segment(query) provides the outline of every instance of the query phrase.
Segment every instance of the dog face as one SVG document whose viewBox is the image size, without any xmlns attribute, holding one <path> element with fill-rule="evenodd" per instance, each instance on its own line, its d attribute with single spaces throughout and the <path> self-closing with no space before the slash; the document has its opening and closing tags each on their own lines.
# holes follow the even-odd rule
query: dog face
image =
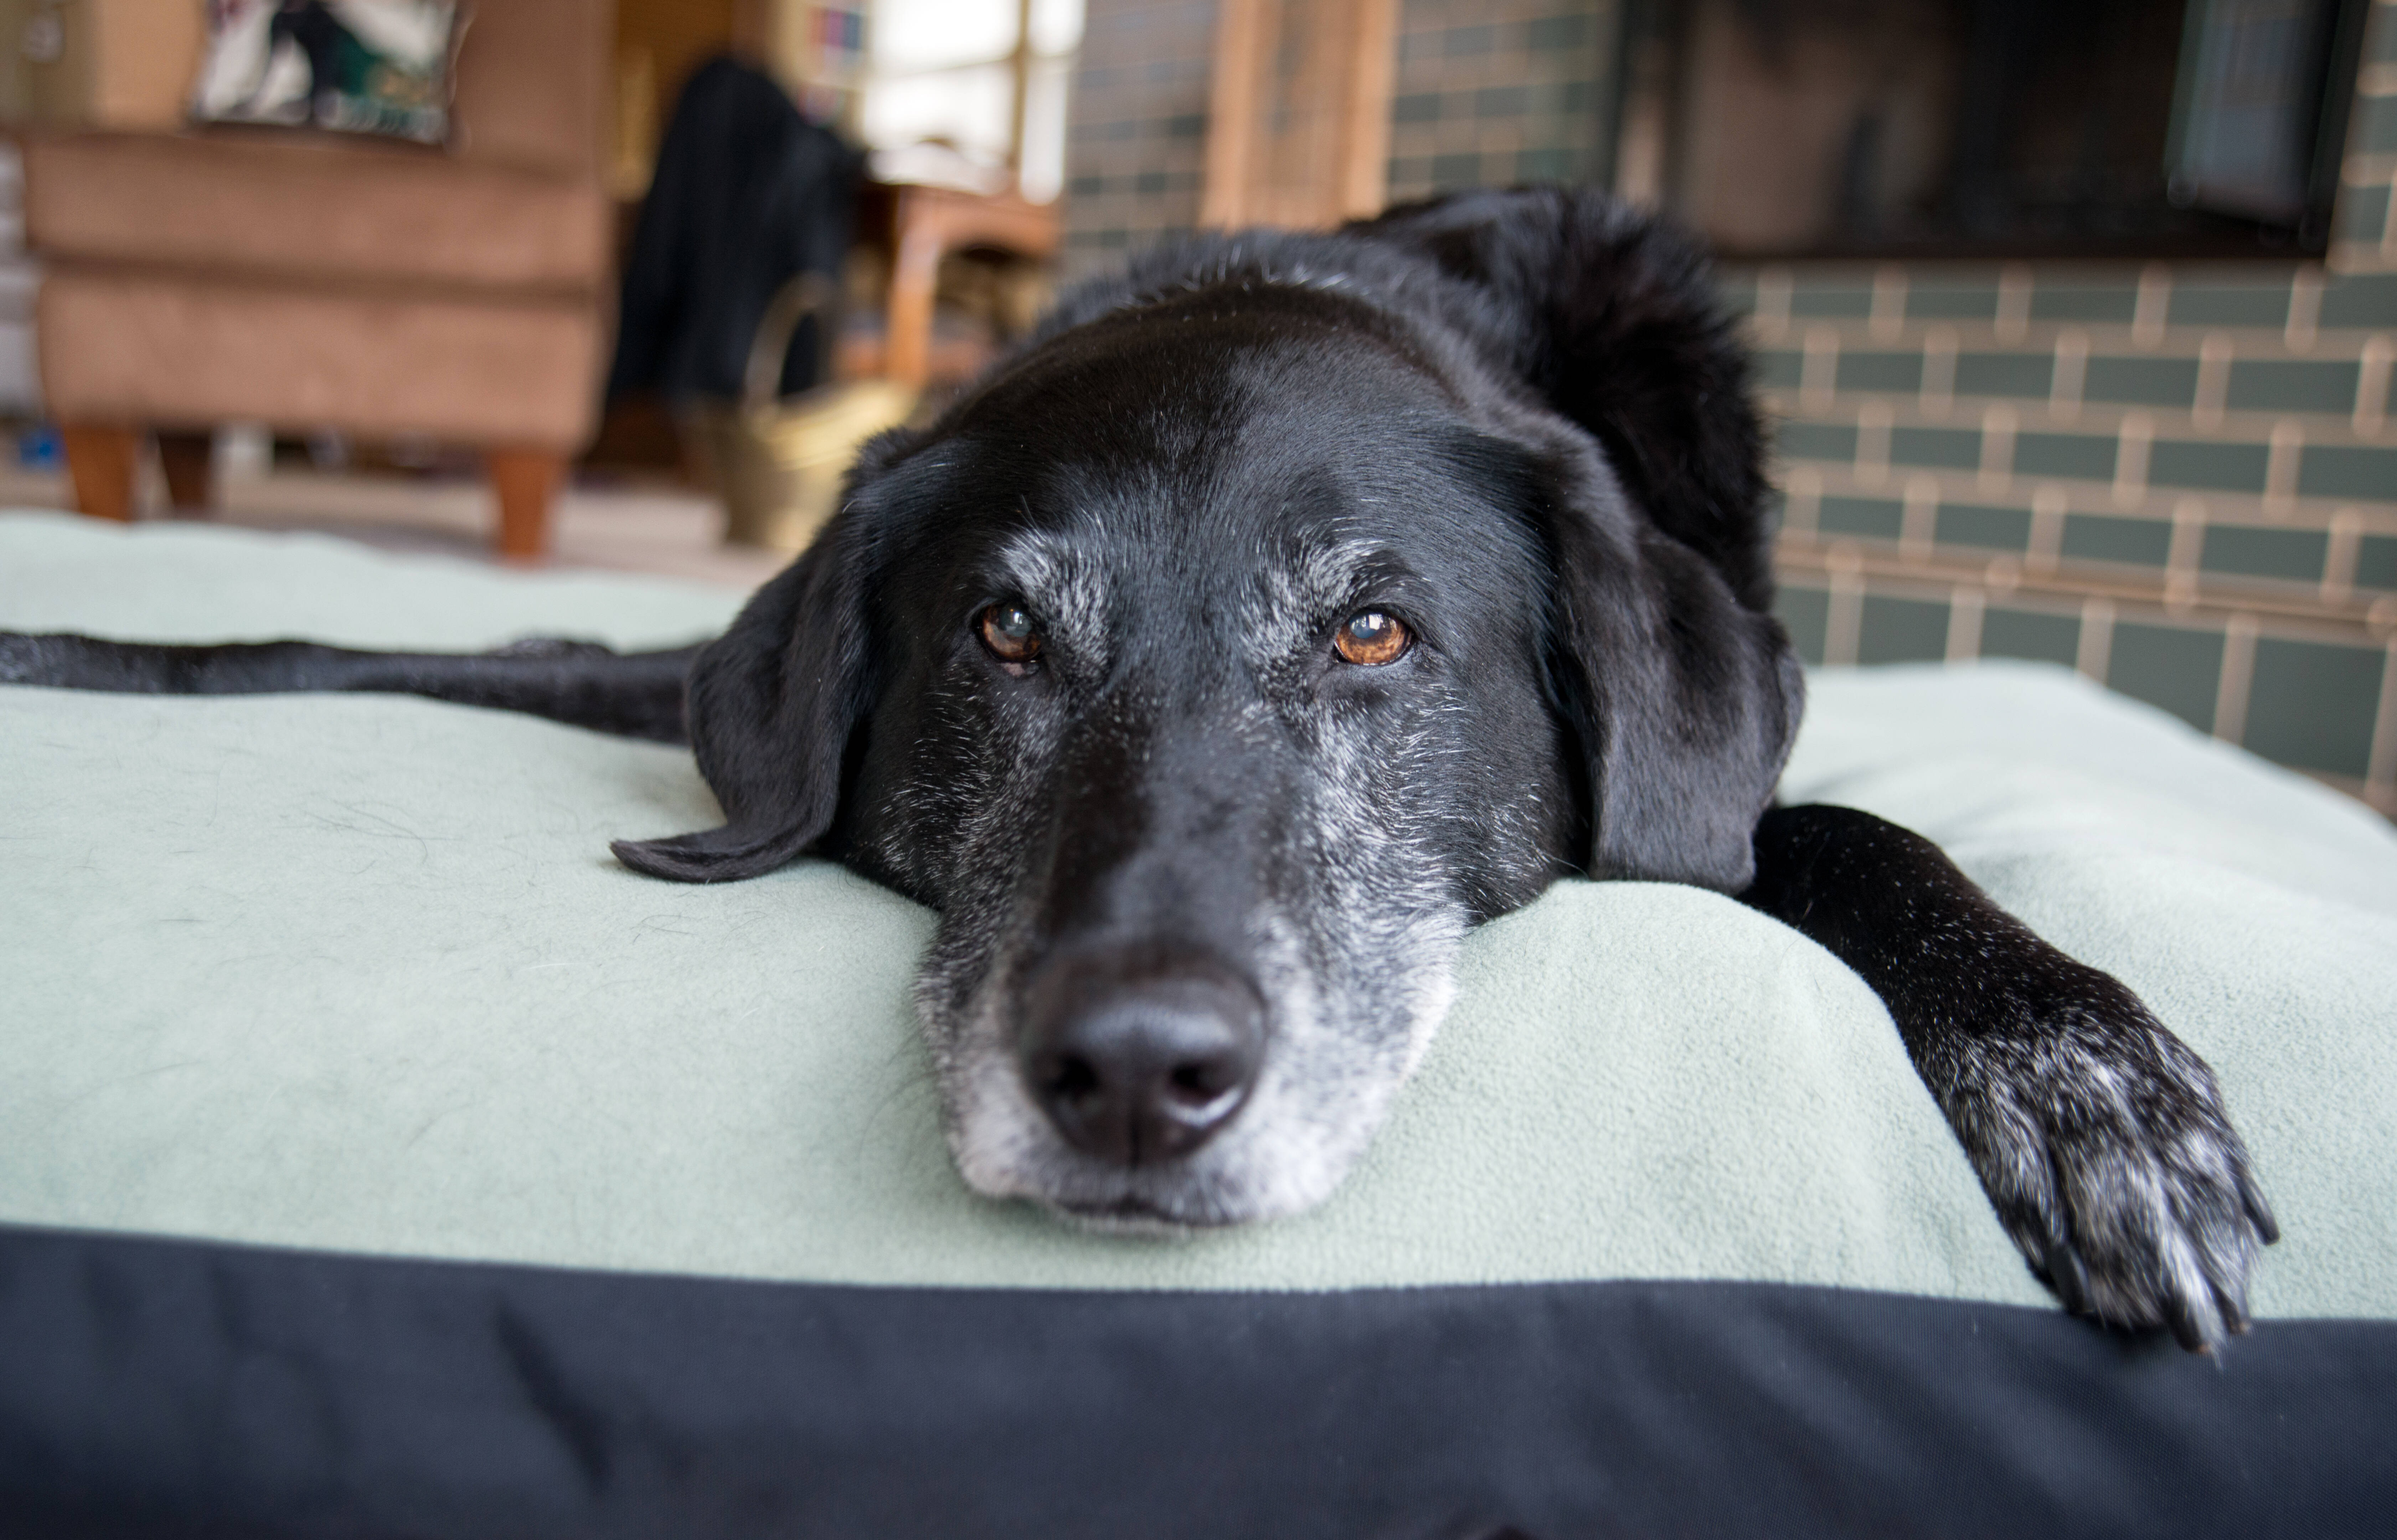
<svg viewBox="0 0 2397 1540">
<path fill-rule="evenodd" d="M 1653 530 L 1595 443 L 1453 330 L 1301 275 L 1292 282 L 1196 285 L 1054 329 L 931 427 L 871 448 L 835 525 L 702 660 L 689 699 L 695 748 L 730 818 L 724 830 L 619 850 L 639 868 L 698 880 L 751 875 L 812 846 L 940 911 L 917 994 L 953 1152 L 970 1185 L 1104 1224 L 1204 1225 L 1288 1213 L 1326 1197 L 1370 1137 L 1446 1011 L 1461 936 L 1573 869 L 1735 885 L 1796 712 L 1786 647 L 1744 611 L 1707 562 Z M 1694 730 L 1666 718 L 1690 694 L 1720 697 Z M 1698 609 L 1729 641 L 1675 636 Z"/>
<path fill-rule="evenodd" d="M 904 790 L 857 806 L 842 844 L 852 864 L 939 908 L 944 921 L 917 993 L 960 1169 L 981 1191 L 1038 1199 L 1079 1214 L 1203 1225 L 1290 1212 L 1329 1193 L 1420 1054 L 1449 1002 L 1451 957 L 1469 923 L 1528 901 L 1562 867 L 1575 811 L 1555 718 L 1540 685 L 1546 566 L 1533 530 L 1490 494 L 1492 450 L 1478 443 L 1421 370 L 1301 298 L 1217 314 L 1203 298 L 1110 328 L 996 382 L 929 446 L 892 463 L 874 489 L 893 543 L 881 591 L 889 675 L 868 719 L 861 783 Z M 1107 402 L 1105 412 L 1060 413 L 1062 402 Z"/>
</svg>

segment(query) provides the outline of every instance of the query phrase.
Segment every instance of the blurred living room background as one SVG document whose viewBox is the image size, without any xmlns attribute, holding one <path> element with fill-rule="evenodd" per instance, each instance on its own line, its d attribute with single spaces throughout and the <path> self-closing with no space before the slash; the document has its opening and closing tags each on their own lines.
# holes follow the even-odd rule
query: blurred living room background
<svg viewBox="0 0 2397 1540">
<path fill-rule="evenodd" d="M 1319 227 L 1443 190 L 1542 181 L 1596 184 L 1679 217 L 1722 253 L 1724 299 L 1747 326 L 1778 443 L 1784 618 L 1814 663 L 2005 658 L 2049 659 L 2397 814 L 2397 4 L 2387 0 L 0 0 L 0 407 L 7 431 L 0 505 L 328 531 L 392 547 L 758 583 L 807 537 L 859 439 L 937 404 L 1033 318 L 1053 287 L 1190 231 L 1258 222 Z M 427 80 L 363 116 L 306 82 L 438 30 Z M 243 74 L 226 42 L 245 26 L 258 64 Z"/>
</svg>

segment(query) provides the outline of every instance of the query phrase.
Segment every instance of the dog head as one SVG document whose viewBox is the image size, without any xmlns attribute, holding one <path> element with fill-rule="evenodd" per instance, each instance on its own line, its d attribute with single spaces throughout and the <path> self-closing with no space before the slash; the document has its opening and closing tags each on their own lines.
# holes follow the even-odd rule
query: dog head
<svg viewBox="0 0 2397 1540">
<path fill-rule="evenodd" d="M 695 752 L 729 818 L 710 832 L 617 848 L 635 868 L 688 881 L 748 877 L 814 849 L 934 907 L 942 919 L 916 992 L 955 1157 L 971 1186 L 1101 1222 L 1198 1226 L 1289 1213 L 1326 1197 L 1370 1137 L 1446 1011 L 1461 936 L 1573 871 L 1741 888 L 1751 871 L 1748 839 L 1796 725 L 1796 673 L 1779 631 L 1617 471 L 1602 433 L 1568 418 L 1508 353 L 1506 297 L 1389 237 L 1220 241 L 1082 298 L 930 429 L 881 439 L 861 459 L 840 516 L 700 660 L 687 701 Z"/>
</svg>

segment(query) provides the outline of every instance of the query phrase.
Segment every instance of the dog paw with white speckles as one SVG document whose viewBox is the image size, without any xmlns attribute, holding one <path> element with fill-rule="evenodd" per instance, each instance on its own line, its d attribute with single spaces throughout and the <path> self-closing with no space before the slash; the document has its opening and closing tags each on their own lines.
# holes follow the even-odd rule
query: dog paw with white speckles
<svg viewBox="0 0 2397 1540">
<path fill-rule="evenodd" d="M 2201 1058 L 2159 1024 L 2129 989 L 2105 973 L 2067 962 L 2035 984 L 2012 990 L 2012 1023 L 1993 1030 L 1989 1023 L 1954 1046 L 1940 1099 L 2006 1229 L 2038 1275 L 2070 1310 L 2123 1329 L 2164 1327 L 2188 1349 L 2207 1352 L 2247 1327 L 2247 1279 L 2260 1247 L 2278 1239 L 2278 1228 L 2255 1178 L 2248 1151 L 2227 1118 L 2213 1073 Z"/>
</svg>

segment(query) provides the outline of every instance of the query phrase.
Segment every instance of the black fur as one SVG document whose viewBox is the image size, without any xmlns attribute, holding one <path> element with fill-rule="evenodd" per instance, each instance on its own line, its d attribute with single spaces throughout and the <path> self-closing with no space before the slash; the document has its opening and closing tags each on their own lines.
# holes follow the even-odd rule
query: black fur
<svg viewBox="0 0 2397 1540">
<path fill-rule="evenodd" d="M 2071 1307 L 2207 1346 L 2244 1326 L 2246 1272 L 2273 1226 L 2208 1071 L 2119 984 L 2048 948 L 1917 837 L 1851 810 L 1768 807 L 1803 704 L 1798 663 L 1772 614 L 1764 443 L 1740 351 L 1691 244 L 1602 197 L 1530 191 L 1412 206 L 1328 236 L 1259 233 L 1192 241 L 1067 295 L 1036 336 L 929 426 L 869 445 L 824 535 L 697 659 L 688 690 L 690 737 L 727 816 L 720 829 L 615 846 L 627 865 L 681 881 L 741 879 L 814 850 L 935 906 L 943 917 L 917 995 L 959 1169 L 973 1185 L 1099 1222 L 1198 1225 L 1279 1214 L 1321 1199 L 1360 1148 L 1444 1011 L 1456 938 L 1567 873 L 1687 882 L 1735 894 L 1824 943 L 1879 993 L 2019 1247 Z M 560 713 L 633 665 L 576 654 L 503 703 L 464 660 L 452 684 L 419 659 L 385 687 Z M 1393 662 L 1344 662 L 1341 628 L 1363 615 L 1413 638 Z M 63 643 L 0 652 L 34 681 Z M 1039 647 L 1011 655 L 984 626 L 998 615 Z M 281 689 L 328 680 L 299 654 Z M 48 680 L 111 687 L 87 667 Z"/>
<path fill-rule="evenodd" d="M 624 654 L 587 642 L 534 637 L 484 655 L 422 654 L 364 651 L 296 641 L 217 645 L 139 645 L 74 636 L 0 634 L 0 681 L 114 692 L 162 694 L 249 694 L 305 690 L 421 694 L 465 704 L 526 712 L 614 735 L 672 743 L 685 742 L 683 690 L 699 648 Z"/>
</svg>

